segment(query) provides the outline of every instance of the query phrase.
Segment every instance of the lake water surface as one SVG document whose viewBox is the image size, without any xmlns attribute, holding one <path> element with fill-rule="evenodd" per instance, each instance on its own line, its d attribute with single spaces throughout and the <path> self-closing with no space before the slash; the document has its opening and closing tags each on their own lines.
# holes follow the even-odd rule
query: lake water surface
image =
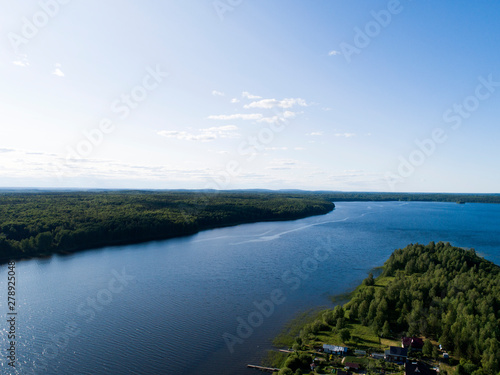
<svg viewBox="0 0 500 375">
<path fill-rule="evenodd" d="M 64 256 L 17 262 L 17 340 L 18 372 L 9 372 L 5 358 L 7 346 L 5 297 L 7 272 L 5 264 L 0 271 L 0 303 L 2 355 L 0 361 L 4 374 L 154 374 L 213 375 L 258 374 L 244 367 L 249 363 L 258 363 L 283 324 L 300 312 L 317 306 L 332 306 L 329 297 L 353 289 L 374 267 L 381 266 L 394 250 L 415 242 L 448 241 L 457 246 L 473 247 L 487 259 L 500 265 L 500 205 L 410 202 L 347 202 L 336 204 L 336 209 L 328 214 L 295 221 L 258 223 L 211 230 L 187 237 L 127 246 L 111 247 Z M 238 327 L 242 321 L 255 325 L 248 331 Z M 272 307 L 265 304 L 264 314 L 258 310 L 264 300 L 274 302 Z M 226 342 L 228 337 L 238 338 L 232 346 Z"/>
</svg>

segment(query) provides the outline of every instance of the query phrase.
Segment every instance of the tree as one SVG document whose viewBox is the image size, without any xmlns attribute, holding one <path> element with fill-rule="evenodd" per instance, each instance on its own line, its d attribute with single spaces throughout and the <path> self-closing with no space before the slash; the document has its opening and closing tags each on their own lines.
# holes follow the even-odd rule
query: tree
<svg viewBox="0 0 500 375">
<path fill-rule="evenodd" d="M 363 300 L 359 306 L 358 311 L 358 315 L 362 322 L 365 320 L 368 314 L 369 310 L 369 303 L 365 300 Z M 367 324 L 362 323 L 365 325 Z"/>
<path fill-rule="evenodd" d="M 430 340 L 425 340 L 424 343 L 422 350 L 423 355 L 427 357 L 431 357 L 433 352 L 433 346 Z"/>
<path fill-rule="evenodd" d="M 340 318 L 344 318 L 345 314 L 345 312 L 342 306 L 339 305 L 335 307 L 333 311 L 333 317 L 335 321 Z"/>
<path fill-rule="evenodd" d="M 52 235 L 50 232 L 44 232 L 38 234 L 35 239 L 36 245 L 39 251 L 46 251 L 50 249 L 53 240 Z"/>
<path fill-rule="evenodd" d="M 336 323 L 336 327 L 337 331 L 340 331 L 343 327 L 344 329 L 344 319 L 342 318 L 338 318 Z"/>
<path fill-rule="evenodd" d="M 388 321 L 385 321 L 385 322 L 382 328 L 381 335 L 383 337 L 388 338 L 390 335 L 390 327 Z"/>
<path fill-rule="evenodd" d="M 455 375 L 467 375 L 467 374 L 462 364 L 459 364 L 456 368 L 454 374 Z"/>
<path fill-rule="evenodd" d="M 332 325 L 336 323 L 336 321 L 334 317 L 334 312 L 331 310 L 327 310 L 323 315 L 323 319 L 324 323 L 328 325 Z"/>
<path fill-rule="evenodd" d="M 348 311 L 349 311 L 349 318 L 350 320 L 354 320 L 358 318 L 358 308 L 359 306 L 357 302 L 354 302 L 350 307 Z"/>
<path fill-rule="evenodd" d="M 448 348 L 452 346 L 452 341 L 450 336 L 449 329 L 446 325 L 444 329 L 444 330 L 440 338 L 439 337 L 439 342 L 441 343 L 444 348 Z"/>
<path fill-rule="evenodd" d="M 349 329 L 345 328 L 343 329 L 341 329 L 339 333 L 341 338 L 342 342 L 346 343 L 351 337 L 351 335 Z"/>
<path fill-rule="evenodd" d="M 483 369 L 492 374 L 496 374 L 500 369 L 500 364 L 498 359 L 500 358 L 500 350 L 499 345 L 497 340 L 492 338 L 488 340 L 489 346 L 483 354 L 481 362 Z"/>
<path fill-rule="evenodd" d="M 364 280 L 363 284 L 367 286 L 373 286 L 375 283 L 374 278 L 372 273 L 369 273 L 369 276 Z"/>
<path fill-rule="evenodd" d="M 437 348 L 438 347 L 433 346 L 432 351 L 432 356 L 434 359 L 438 359 L 439 357 L 439 352 Z"/>
<path fill-rule="evenodd" d="M 374 322 L 375 332 L 379 332 L 388 318 L 387 313 L 388 309 L 388 305 L 386 299 L 382 297 L 382 299 L 378 305 L 376 311 Z"/>
</svg>

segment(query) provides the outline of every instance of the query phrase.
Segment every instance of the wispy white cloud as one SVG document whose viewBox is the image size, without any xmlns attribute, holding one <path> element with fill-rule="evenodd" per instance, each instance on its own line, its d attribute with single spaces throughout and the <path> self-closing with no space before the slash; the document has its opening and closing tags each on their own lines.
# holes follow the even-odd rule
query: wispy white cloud
<svg viewBox="0 0 500 375">
<path fill-rule="evenodd" d="M 255 114 L 242 114 L 222 115 L 212 115 L 208 116 L 208 119 L 217 120 L 239 120 L 237 119 L 244 120 L 260 120 L 263 116 L 264 115 L 257 113 L 253 113 Z"/>
<path fill-rule="evenodd" d="M 312 132 L 305 135 L 312 136 L 322 136 L 323 134 L 323 132 L 321 131 L 315 131 L 317 132 Z"/>
<path fill-rule="evenodd" d="M 22 67 L 26 67 L 30 65 L 29 62 L 25 62 L 21 60 L 19 60 L 11 62 L 15 65 Z"/>
<path fill-rule="evenodd" d="M 222 92 L 215 90 L 213 90 L 212 93 L 213 96 L 224 96 L 226 95 Z"/>
<path fill-rule="evenodd" d="M 257 121 L 261 122 L 265 122 L 271 124 L 277 123 L 279 121 L 279 117 L 277 116 L 273 116 L 271 117 L 261 118 L 261 119 Z"/>
<path fill-rule="evenodd" d="M 61 64 L 57 63 L 56 62 L 54 72 L 53 70 L 52 74 L 60 77 L 64 77 L 65 76 L 64 72 L 62 72 L 61 68 Z"/>
<path fill-rule="evenodd" d="M 307 149 L 303 147 L 302 147 L 295 147 L 294 150 L 297 151 L 303 151 Z"/>
<path fill-rule="evenodd" d="M 205 128 L 207 129 L 201 129 L 204 131 L 211 131 L 216 132 L 223 135 L 232 136 L 235 134 L 231 132 L 233 132 L 238 131 L 238 127 L 235 125 L 224 125 L 224 126 Z"/>
<path fill-rule="evenodd" d="M 242 96 L 243 98 L 252 99 L 261 99 L 261 96 L 259 96 L 251 94 L 250 93 L 245 91 L 246 92 L 242 92 Z"/>
<path fill-rule="evenodd" d="M 288 147 L 266 147 L 265 150 L 268 151 L 283 151 L 288 150 Z"/>
<path fill-rule="evenodd" d="M 238 127 L 234 125 L 227 125 L 225 126 L 215 127 L 200 129 L 195 133 L 184 131 L 168 131 L 164 130 L 157 133 L 159 135 L 168 138 L 174 138 L 179 140 L 196 141 L 208 142 L 220 138 L 233 138 L 239 136 L 238 132 L 237 134 Z"/>
<path fill-rule="evenodd" d="M 231 103 L 236 103 L 240 102 L 240 100 L 236 98 L 232 98 L 231 101 Z"/>
<path fill-rule="evenodd" d="M 0 179 L 4 186 L 14 186 L 17 181 L 33 181 L 30 185 L 53 187 L 61 175 L 64 179 L 64 186 L 82 187 L 82 182 L 88 179 L 92 183 L 84 185 L 94 187 L 95 180 L 106 187 L 122 187 L 124 183 L 129 186 L 164 188 L 166 186 L 203 188 L 208 180 L 220 172 L 219 167 L 212 167 L 200 160 L 182 164 L 177 163 L 169 165 L 165 160 L 158 160 L 152 164 L 130 163 L 109 159 L 68 159 L 64 154 L 60 155 L 41 153 L 36 150 L 13 150 L 13 152 L 1 155 L 2 163 L 0 170 Z M 376 186 L 383 190 L 387 183 L 384 175 L 354 169 L 333 171 L 322 169 L 299 159 L 275 158 L 269 157 L 265 166 L 259 165 L 254 169 L 243 170 L 235 182 L 235 187 L 247 188 L 251 186 L 268 186 L 272 188 L 293 188 L 316 189 L 320 187 L 342 190 L 361 188 L 368 190 Z M 227 155 L 227 151 L 213 149 L 210 151 Z M 289 147 L 288 151 L 278 152 L 273 155 L 284 155 L 293 149 Z M 197 130 L 192 133 L 198 134 L 202 130 Z M 220 146 L 214 141 L 214 146 Z M 143 185 L 145 180 L 148 185 Z"/>
<path fill-rule="evenodd" d="M 17 66 L 24 67 L 28 67 L 30 64 L 27 58 L 27 55 L 19 55 L 18 58 L 18 60 L 12 61 L 12 65 L 13 64 Z"/>
<path fill-rule="evenodd" d="M 288 111 L 284 111 L 281 116 L 276 115 L 276 116 L 262 118 L 259 120 L 257 121 L 261 122 L 272 123 L 276 123 L 281 119 L 286 119 L 293 118 L 295 117 L 297 113 L 296 112 Z"/>
<path fill-rule="evenodd" d="M 258 108 L 269 109 L 277 107 L 282 108 L 291 108 L 296 105 L 301 106 L 306 106 L 308 105 L 304 99 L 298 98 L 286 98 L 282 100 L 272 99 L 264 99 L 257 101 L 244 105 L 244 108 L 248 109 L 251 108 Z"/>
<path fill-rule="evenodd" d="M 164 181 L 170 183 L 174 181 L 181 181 L 179 186 L 183 186 L 182 181 L 198 181 L 202 183 L 211 177 L 211 171 L 206 168 L 189 168 L 173 165 L 169 166 L 159 165 L 149 165 L 131 164 L 113 160 L 97 159 L 72 159 L 59 155 L 15 150 L 12 156 L 6 155 L 2 157 L 2 168 L 0 168 L 0 178 L 4 185 L 6 181 L 15 181 L 19 179 L 36 181 L 40 184 L 53 187 L 59 176 L 64 178 L 64 185 L 81 187 L 82 178 L 110 182 L 114 180 L 141 181 L 148 181 L 152 184 L 156 181 Z"/>
<path fill-rule="evenodd" d="M 289 170 L 297 166 L 298 164 L 299 163 L 295 160 L 291 159 L 274 159 L 270 161 L 270 162 L 266 168 L 266 169 L 275 170 Z"/>
<path fill-rule="evenodd" d="M 356 134 L 354 133 L 335 133 L 334 136 L 337 137 L 343 137 L 348 138 L 356 136 Z"/>
<path fill-rule="evenodd" d="M 328 56 L 334 56 L 341 55 L 341 52 L 336 50 L 331 50 L 328 54 Z"/>
<path fill-rule="evenodd" d="M 217 139 L 216 135 L 210 133 L 206 133 L 202 132 L 203 133 L 197 134 L 189 133 L 185 131 L 161 131 L 157 133 L 163 137 L 170 138 L 174 138 L 179 140 L 198 141 L 208 142 Z"/>
<path fill-rule="evenodd" d="M 52 73 L 52 74 L 60 77 L 64 77 L 66 75 L 58 68 L 56 68 Z"/>
</svg>

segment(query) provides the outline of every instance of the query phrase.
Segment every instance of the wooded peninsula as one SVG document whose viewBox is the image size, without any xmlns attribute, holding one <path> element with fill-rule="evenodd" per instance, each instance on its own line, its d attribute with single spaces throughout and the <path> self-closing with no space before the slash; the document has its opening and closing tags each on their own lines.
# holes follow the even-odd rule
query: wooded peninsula
<svg viewBox="0 0 500 375">
<path fill-rule="evenodd" d="M 6 193 L 0 194 L 0 261 L 49 255 L 55 253 L 73 252 L 103 246 L 136 243 L 193 234 L 205 229 L 255 222 L 297 219 L 330 212 L 336 205 L 322 197 L 299 194 L 284 194 L 264 192 L 179 192 L 109 191 L 107 192 L 72 192 Z"/>
<path fill-rule="evenodd" d="M 500 370 L 500 267 L 478 256 L 475 251 L 454 247 L 447 243 L 431 243 L 427 245 L 413 244 L 395 251 L 385 263 L 381 275 L 375 279 L 372 274 L 351 294 L 348 302 L 333 309 L 320 312 L 306 324 L 294 329 L 299 335 L 284 334 L 274 343 L 293 347 L 290 355 L 271 351 L 267 365 L 280 368 L 279 375 L 308 373 L 313 369 L 319 373 L 344 372 L 349 370 L 371 374 L 382 373 L 431 374 L 433 368 L 443 375 L 496 375 Z"/>
<path fill-rule="evenodd" d="M 286 191 L 253 190 L 247 191 L 59 191 L 21 190 L 11 189 L 0 191 L 0 262 L 15 259 L 44 256 L 56 253 L 65 253 L 111 245 L 121 245 L 193 234 L 205 229 L 262 221 L 291 220 L 328 213 L 335 207 L 333 201 L 415 201 L 473 203 L 500 203 L 500 194 L 360 193 L 338 192 L 311 192 L 294 190 Z"/>
</svg>

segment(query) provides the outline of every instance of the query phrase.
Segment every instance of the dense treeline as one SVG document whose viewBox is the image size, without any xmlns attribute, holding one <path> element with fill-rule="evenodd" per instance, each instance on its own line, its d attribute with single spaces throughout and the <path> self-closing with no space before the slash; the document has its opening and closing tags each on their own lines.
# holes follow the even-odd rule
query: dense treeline
<svg viewBox="0 0 500 375">
<path fill-rule="evenodd" d="M 116 192 L 0 193 L 0 260 L 44 255 L 59 252 L 70 252 L 113 244 L 124 244 L 171 237 L 195 233 L 203 229 L 260 221 L 295 219 L 318 214 L 324 214 L 334 209 L 334 204 L 321 197 L 315 197 L 289 193 L 195 192 L 182 191 L 176 192 Z"/>
<path fill-rule="evenodd" d="M 222 191 L 218 193 L 244 194 L 248 193 L 253 194 L 291 194 L 297 196 L 306 196 L 326 199 L 330 201 L 338 202 L 345 201 L 410 201 L 433 202 L 483 203 L 500 203 L 500 194 L 440 193 L 403 193 L 381 192 L 345 192 L 323 191 L 284 190 L 278 191 L 259 189 L 253 190 L 232 190 Z M 43 191 L 38 189 L 0 189 L 0 193 L 39 193 Z M 198 190 L 182 190 L 183 192 L 200 193 L 206 193 L 206 191 Z M 217 194 L 217 191 L 213 190 L 210 192 Z M 171 191 L 175 193 L 181 191 Z"/>
<path fill-rule="evenodd" d="M 388 336 L 397 332 L 411 336 L 415 335 L 435 339 L 448 351 L 459 357 L 470 360 L 476 367 L 469 366 L 470 371 L 477 370 L 479 375 L 482 371 L 488 374 L 497 374 L 500 370 L 500 267 L 476 255 L 475 251 L 453 247 L 448 243 L 431 243 L 426 246 L 415 244 L 394 252 L 384 266 L 382 277 L 395 277 L 386 287 L 376 286 L 372 276 L 368 278 L 346 306 L 345 310 L 350 319 L 357 319 L 364 325 L 372 327 L 375 332 L 382 336 Z"/>
<path fill-rule="evenodd" d="M 343 201 L 411 201 L 434 202 L 447 202 L 470 203 L 500 203 L 500 194 L 462 194 L 440 193 L 384 193 L 354 192 L 322 192 L 314 194 L 320 194 L 329 200 L 338 202 Z"/>
</svg>

